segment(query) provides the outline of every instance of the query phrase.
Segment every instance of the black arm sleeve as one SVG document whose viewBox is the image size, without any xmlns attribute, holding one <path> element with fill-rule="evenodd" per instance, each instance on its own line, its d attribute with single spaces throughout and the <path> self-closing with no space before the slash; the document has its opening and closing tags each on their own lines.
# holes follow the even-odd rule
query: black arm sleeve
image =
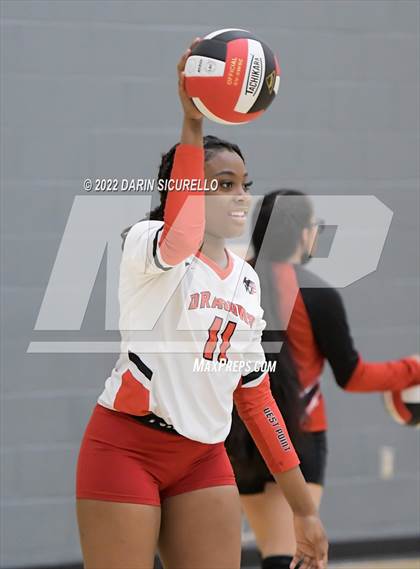
<svg viewBox="0 0 420 569">
<path fill-rule="evenodd" d="M 359 356 L 355 348 L 351 335 L 343 302 L 338 292 L 324 283 L 314 275 L 310 275 L 311 279 L 306 278 L 309 274 L 305 269 L 305 279 L 299 279 L 300 283 L 310 285 L 311 281 L 320 284 L 324 284 L 325 288 L 311 288 L 304 285 L 300 290 L 312 327 L 316 342 L 322 354 L 328 361 L 334 374 L 335 379 L 340 387 L 344 388 L 350 379 L 359 361 Z M 304 270 L 300 269 L 297 276 Z"/>
</svg>

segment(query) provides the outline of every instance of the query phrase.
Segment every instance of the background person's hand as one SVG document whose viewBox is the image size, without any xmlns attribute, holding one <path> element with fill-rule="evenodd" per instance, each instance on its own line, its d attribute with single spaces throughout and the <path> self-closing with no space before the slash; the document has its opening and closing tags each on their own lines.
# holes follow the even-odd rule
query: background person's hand
<svg viewBox="0 0 420 569">
<path fill-rule="evenodd" d="M 328 560 L 328 541 L 322 524 L 318 516 L 315 515 L 303 516 L 294 515 L 294 524 L 296 540 L 297 545 L 295 554 L 289 568 L 294 569 L 300 561 L 299 569 L 326 569 Z"/>
<path fill-rule="evenodd" d="M 184 52 L 179 61 L 177 66 L 178 76 L 178 90 L 180 99 L 184 112 L 185 118 L 193 120 L 202 120 L 203 116 L 201 112 L 197 109 L 190 97 L 186 93 L 184 85 L 185 81 L 185 75 L 184 71 L 186 62 L 188 58 L 191 54 L 192 49 L 201 41 L 201 38 L 195 38 L 190 47 Z"/>
</svg>

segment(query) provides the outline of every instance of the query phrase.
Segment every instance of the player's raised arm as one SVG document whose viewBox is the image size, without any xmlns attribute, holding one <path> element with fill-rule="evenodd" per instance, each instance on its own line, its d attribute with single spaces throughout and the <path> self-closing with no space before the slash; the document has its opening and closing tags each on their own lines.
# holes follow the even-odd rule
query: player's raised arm
<svg viewBox="0 0 420 569">
<path fill-rule="evenodd" d="M 204 209 L 204 190 L 196 189 L 204 186 L 204 163 L 203 132 L 202 127 L 203 117 L 186 93 L 184 87 L 184 67 L 193 47 L 200 40 L 196 39 L 189 50 L 185 51 L 178 64 L 178 86 L 179 96 L 184 114 L 180 144 L 176 147 L 171 176 L 171 182 L 179 182 L 179 187 L 183 185 L 183 190 L 169 189 L 164 210 L 164 226 L 159 240 L 158 253 L 164 266 L 174 266 L 198 250 L 203 241 L 205 220 Z"/>
</svg>

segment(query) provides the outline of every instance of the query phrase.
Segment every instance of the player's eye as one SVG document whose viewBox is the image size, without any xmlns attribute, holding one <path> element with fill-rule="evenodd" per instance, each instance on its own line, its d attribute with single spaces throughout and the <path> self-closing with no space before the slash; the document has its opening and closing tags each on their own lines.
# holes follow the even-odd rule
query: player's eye
<svg viewBox="0 0 420 569">
<path fill-rule="evenodd" d="M 223 189 L 228 190 L 232 188 L 233 186 L 233 182 L 231 181 L 220 181 L 219 183 L 219 187 L 220 187 Z"/>
<path fill-rule="evenodd" d="M 249 181 L 243 184 L 243 186 L 244 190 L 248 192 L 253 184 L 253 181 Z"/>
</svg>

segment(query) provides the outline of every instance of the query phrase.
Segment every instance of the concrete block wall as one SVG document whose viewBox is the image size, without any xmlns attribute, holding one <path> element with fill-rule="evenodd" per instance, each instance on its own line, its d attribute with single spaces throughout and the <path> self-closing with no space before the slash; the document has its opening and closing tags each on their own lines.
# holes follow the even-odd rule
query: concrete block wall
<svg viewBox="0 0 420 569">
<path fill-rule="evenodd" d="M 336 0 L 192 2 L 2 0 L 1 5 L 1 110 L 2 368 L 1 532 L 3 568 L 80 561 L 74 510 L 74 469 L 79 443 L 91 409 L 115 360 L 112 354 L 27 354 L 28 342 L 41 339 L 102 340 L 106 266 L 103 262 L 81 332 L 34 332 L 34 326 L 74 198 L 83 194 L 83 178 L 153 178 L 161 153 L 176 141 L 180 126 L 180 110 L 176 95 L 175 67 L 178 56 L 193 37 L 227 26 L 253 30 L 280 55 L 282 81 L 278 98 L 268 113 L 256 123 L 235 128 L 206 124 L 206 130 L 240 143 L 258 194 L 280 186 L 296 186 L 314 194 L 374 194 L 395 212 L 377 271 L 342 290 L 357 346 L 366 358 L 377 361 L 419 351 L 419 193 L 419 61 L 418 40 L 419 2 L 412 0 Z M 418 504 L 419 452 L 417 432 L 395 425 L 386 415 L 379 395 L 351 395 L 340 392 L 327 372 L 324 384 L 330 412 L 331 435 L 327 490 L 321 510 L 332 540 L 411 536 L 419 531 Z M 381 448 L 395 449 L 395 473 L 391 480 L 380 479 Z"/>
</svg>

